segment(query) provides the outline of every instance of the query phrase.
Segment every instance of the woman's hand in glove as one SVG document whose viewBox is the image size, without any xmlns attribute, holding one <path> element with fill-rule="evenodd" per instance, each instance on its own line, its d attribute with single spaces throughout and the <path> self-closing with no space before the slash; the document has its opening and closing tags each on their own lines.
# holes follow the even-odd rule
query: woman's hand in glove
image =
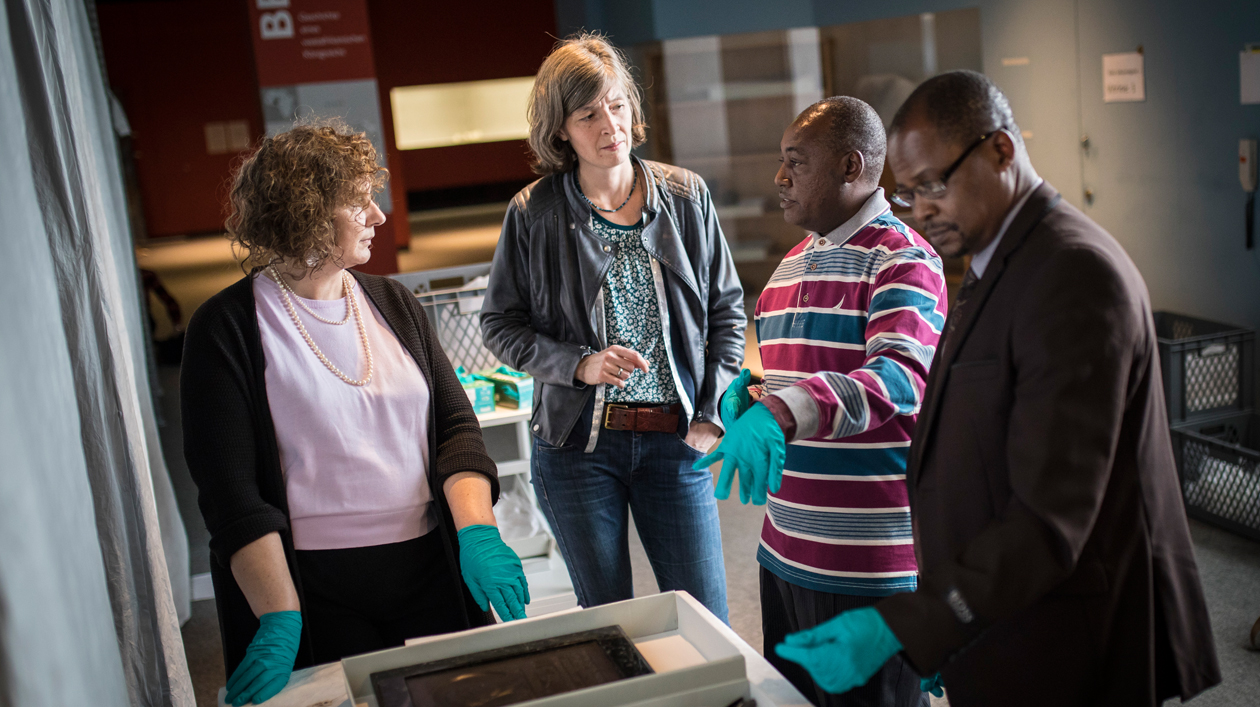
<svg viewBox="0 0 1260 707">
<path fill-rule="evenodd" d="M 491 603 L 500 617 L 506 620 L 522 619 L 526 617 L 524 606 L 530 603 L 528 587 L 519 557 L 502 541 L 497 527 L 490 525 L 470 525 L 458 530 L 461 570 L 464 580 L 481 610 L 489 610 Z"/>
<path fill-rule="evenodd" d="M 260 625 L 246 651 L 245 656 L 227 682 L 225 702 L 238 707 L 247 703 L 263 703 L 280 692 L 286 685 L 293 670 L 301 634 L 302 619 L 300 611 L 280 611 L 263 614 L 259 619 Z"/>
</svg>

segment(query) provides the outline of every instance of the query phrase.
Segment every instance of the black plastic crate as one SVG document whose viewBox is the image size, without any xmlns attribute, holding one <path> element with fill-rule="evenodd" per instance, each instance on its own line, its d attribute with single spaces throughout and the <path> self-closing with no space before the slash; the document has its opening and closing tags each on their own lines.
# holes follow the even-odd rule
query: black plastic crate
<svg viewBox="0 0 1260 707">
<path fill-rule="evenodd" d="M 1156 312 L 1154 315 L 1164 387 L 1170 424 L 1177 425 L 1255 409 L 1255 334 L 1252 330 L 1168 312 Z"/>
<path fill-rule="evenodd" d="M 1188 515 L 1260 541 L 1260 451 L 1260 415 L 1249 412 L 1173 427 L 1172 438 L 1185 503 Z"/>
</svg>

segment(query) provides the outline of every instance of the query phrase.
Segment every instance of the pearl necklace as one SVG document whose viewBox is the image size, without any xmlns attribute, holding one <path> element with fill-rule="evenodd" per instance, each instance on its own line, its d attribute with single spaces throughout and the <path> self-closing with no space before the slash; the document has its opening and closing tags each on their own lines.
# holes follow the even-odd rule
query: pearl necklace
<svg viewBox="0 0 1260 707">
<path fill-rule="evenodd" d="M 343 293 L 346 303 L 345 315 L 341 321 L 335 321 L 324 318 L 307 306 L 286 281 L 282 277 L 273 264 L 269 269 L 272 277 L 280 286 L 284 290 L 295 299 L 298 305 L 317 320 L 332 325 L 342 325 L 349 321 L 351 314 L 351 289 L 350 276 L 344 269 L 342 275 Z"/>
<path fill-rule="evenodd" d="M 374 367 L 372 354 L 364 322 L 357 304 L 357 299 L 352 296 L 352 291 L 346 281 L 346 294 L 348 307 L 352 312 L 357 324 L 359 335 L 366 355 L 367 365 L 366 376 L 360 380 L 352 379 L 336 367 L 321 351 L 301 321 L 290 297 L 290 289 L 272 265 L 270 269 L 273 276 L 281 286 L 281 299 L 292 320 L 309 347 L 321 362 L 335 375 L 349 385 L 360 387 L 368 385 L 373 377 Z M 348 273 L 343 273 L 343 278 L 349 278 Z"/>
</svg>

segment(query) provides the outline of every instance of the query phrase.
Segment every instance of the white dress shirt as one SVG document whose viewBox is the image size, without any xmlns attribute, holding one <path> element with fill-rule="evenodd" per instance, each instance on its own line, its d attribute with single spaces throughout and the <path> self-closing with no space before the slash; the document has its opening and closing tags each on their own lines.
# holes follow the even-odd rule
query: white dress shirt
<svg viewBox="0 0 1260 707">
<path fill-rule="evenodd" d="M 970 267 L 977 279 L 982 277 L 998 246 L 1004 235 L 1016 216 L 1022 209 L 1033 192 L 1043 183 L 1044 179 L 1038 178 L 1036 182 L 1023 193 L 1008 212 L 995 238 L 983 249 L 972 257 Z"/>
</svg>

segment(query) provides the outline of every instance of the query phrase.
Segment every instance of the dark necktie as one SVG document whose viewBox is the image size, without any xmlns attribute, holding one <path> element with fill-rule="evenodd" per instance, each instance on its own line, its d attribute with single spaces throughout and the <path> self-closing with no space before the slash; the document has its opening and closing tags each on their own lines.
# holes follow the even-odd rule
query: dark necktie
<svg viewBox="0 0 1260 707">
<path fill-rule="evenodd" d="M 972 294 L 979 279 L 973 270 L 969 267 L 966 272 L 949 314 L 945 333 L 940 344 L 943 347 L 952 335 L 958 323 L 964 315 L 966 302 Z"/>
</svg>

